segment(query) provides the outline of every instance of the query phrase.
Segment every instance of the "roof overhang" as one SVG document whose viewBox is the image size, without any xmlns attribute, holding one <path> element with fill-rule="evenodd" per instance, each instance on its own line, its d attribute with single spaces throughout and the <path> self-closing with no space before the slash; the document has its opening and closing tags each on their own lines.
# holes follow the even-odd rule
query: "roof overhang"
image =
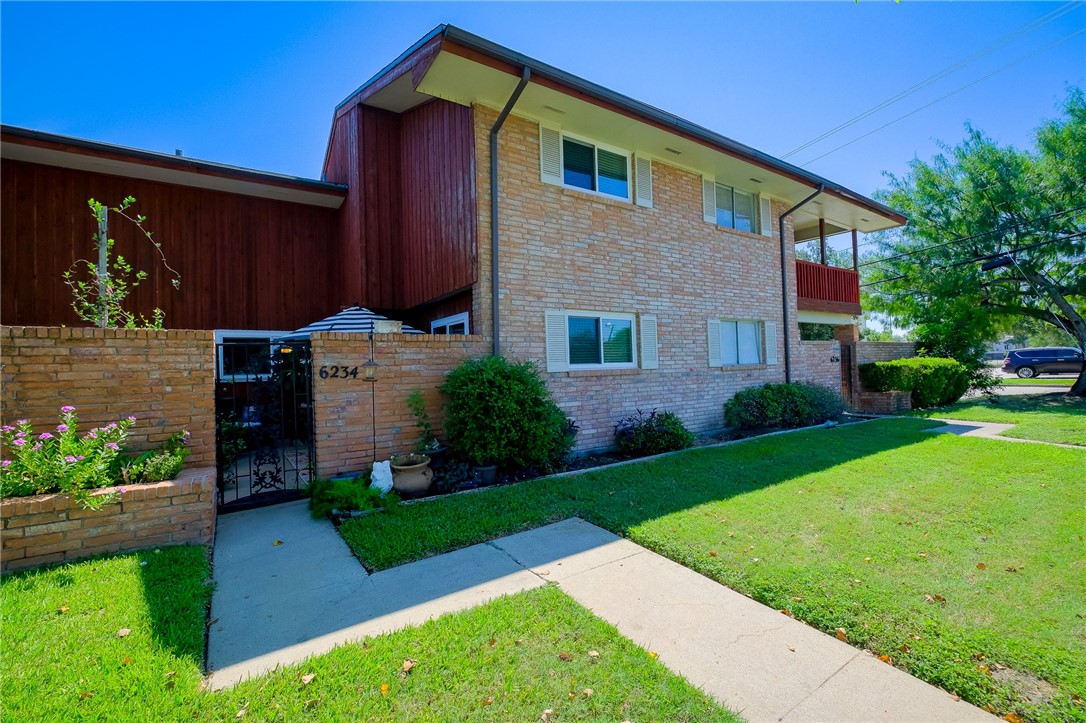
<svg viewBox="0 0 1086 723">
<path fill-rule="evenodd" d="M 346 196 L 346 188 L 336 184 L 232 166 L 47 133 L 5 125 L 0 128 L 0 158 L 164 183 L 329 208 L 339 208 Z"/>
<path fill-rule="evenodd" d="M 819 236 L 819 220 L 824 218 L 827 235 L 851 229 L 870 232 L 902 225 L 906 217 L 886 206 L 832 182 L 666 112 L 594 84 L 446 24 L 435 29 L 340 104 L 337 114 L 357 103 L 401 113 L 437 97 L 463 105 L 477 104 L 497 109 L 503 107 L 517 85 L 524 67 L 531 69 L 531 80 L 515 106 L 515 115 L 556 124 L 571 133 L 593 137 L 679 167 L 775 198 L 790 207 L 809 195 L 821 183 L 826 191 L 793 215 L 796 242 Z"/>
</svg>

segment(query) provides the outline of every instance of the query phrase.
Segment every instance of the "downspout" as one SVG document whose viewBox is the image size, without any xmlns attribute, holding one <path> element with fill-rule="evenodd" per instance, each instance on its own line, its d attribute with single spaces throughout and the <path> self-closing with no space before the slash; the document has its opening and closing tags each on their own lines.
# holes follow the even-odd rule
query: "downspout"
<svg viewBox="0 0 1086 723">
<path fill-rule="evenodd" d="M 790 339 L 790 318 L 785 233 L 785 218 L 812 200 L 823 192 L 825 187 L 823 183 L 819 183 L 816 191 L 809 196 L 781 214 L 779 220 L 780 260 L 782 277 L 781 281 L 784 331 L 784 352 L 786 383 L 791 383 L 792 379 L 791 368 Z"/>
<path fill-rule="evenodd" d="M 493 355 L 497 357 L 500 353 L 499 277 L 498 182 L 498 135 L 504 123 L 529 81 L 531 74 L 530 68 L 524 65 L 520 81 L 501 112 L 490 132 L 489 140 L 490 156 L 491 266 L 491 299 L 492 315 Z"/>
</svg>

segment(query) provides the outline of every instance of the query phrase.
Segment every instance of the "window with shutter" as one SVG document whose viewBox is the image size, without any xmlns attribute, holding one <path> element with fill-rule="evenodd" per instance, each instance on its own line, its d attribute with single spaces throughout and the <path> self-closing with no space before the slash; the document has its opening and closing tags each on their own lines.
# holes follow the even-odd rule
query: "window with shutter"
<svg viewBox="0 0 1086 723">
<path fill-rule="evenodd" d="M 659 369 L 659 358 L 657 324 L 656 315 L 642 315 L 640 319 L 641 363 L 641 369 Z"/>
<path fill-rule="evenodd" d="M 706 221 L 728 228 L 754 233 L 763 232 L 759 222 L 760 205 L 755 194 L 713 181 L 707 177 L 703 177 L 703 213 Z"/>
<path fill-rule="evenodd" d="M 776 332 L 774 323 L 754 320 L 712 319 L 709 322 L 709 366 L 720 366 L 755 365 L 765 363 L 776 363 Z M 772 332 L 772 340 L 768 337 Z"/>
<path fill-rule="evenodd" d="M 547 342 L 547 371 L 563 371 L 590 368 L 633 368 L 637 366 L 635 330 L 635 317 L 631 314 L 570 311 L 556 311 L 545 311 Z M 655 355 L 655 332 L 652 343 Z"/>
<path fill-rule="evenodd" d="M 573 137 L 555 128 L 540 124 L 540 149 L 541 177 L 544 182 L 629 201 L 631 200 L 631 155 L 619 149 L 605 147 L 587 139 Z M 651 163 L 648 168 L 648 181 L 645 186 L 645 198 L 639 193 L 637 203 L 651 206 Z"/>
</svg>

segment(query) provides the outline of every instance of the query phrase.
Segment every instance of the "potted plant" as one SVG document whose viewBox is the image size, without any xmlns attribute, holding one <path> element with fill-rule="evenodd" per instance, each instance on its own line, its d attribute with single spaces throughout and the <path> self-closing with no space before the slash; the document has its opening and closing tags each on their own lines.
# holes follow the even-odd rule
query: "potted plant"
<svg viewBox="0 0 1086 723">
<path fill-rule="evenodd" d="M 431 460 L 426 454 L 410 453 L 405 455 L 392 455 L 390 463 L 393 475 L 393 486 L 396 491 L 408 495 L 419 494 L 429 490 L 434 472 L 430 467 Z"/>
<path fill-rule="evenodd" d="M 415 388 L 408 396 L 406 402 L 416 419 L 416 425 L 421 433 L 415 444 L 415 453 L 429 457 L 431 469 L 438 470 L 444 466 L 448 447 L 440 442 L 433 433 L 433 429 L 430 417 L 425 407 L 425 400 L 421 389 Z"/>
</svg>

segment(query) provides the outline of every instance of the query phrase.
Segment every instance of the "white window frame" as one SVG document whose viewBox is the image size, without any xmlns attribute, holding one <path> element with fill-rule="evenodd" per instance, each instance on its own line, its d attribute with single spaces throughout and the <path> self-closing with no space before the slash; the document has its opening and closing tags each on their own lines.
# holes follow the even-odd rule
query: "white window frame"
<svg viewBox="0 0 1086 723">
<path fill-rule="evenodd" d="M 265 380 L 270 378 L 270 374 L 251 375 L 247 374 L 225 374 L 221 352 L 221 346 L 226 338 L 235 339 L 249 339 L 266 340 L 269 344 L 269 364 L 274 353 L 281 345 L 271 343 L 276 339 L 288 335 L 291 331 L 237 330 L 214 330 L 214 337 L 216 348 L 216 365 L 218 380 L 222 382 L 229 382 Z"/>
<path fill-rule="evenodd" d="M 753 319 L 719 319 L 718 322 L 721 326 L 720 343 L 721 367 L 753 366 L 766 365 L 766 350 L 765 346 L 766 330 L 766 325 L 763 320 Z M 758 360 L 753 362 L 739 361 L 739 328 L 740 324 L 753 324 L 757 334 L 757 342 Z M 735 363 L 725 362 L 725 335 L 722 328 L 727 324 L 736 324 L 736 334 Z"/>
<path fill-rule="evenodd" d="M 714 190 L 717 194 L 723 189 L 730 189 L 732 198 L 732 226 L 727 226 L 716 221 L 716 225 L 745 233 L 758 234 L 761 229 L 760 219 L 761 207 L 759 194 L 716 181 L 714 183 Z M 751 197 L 751 206 L 752 210 L 751 225 L 750 229 L 739 229 L 735 224 L 736 219 L 735 204 L 736 191 Z M 716 210 L 719 211 L 720 207 L 718 202 L 716 202 Z"/>
<path fill-rule="evenodd" d="M 470 316 L 469 312 L 462 312 L 457 314 L 445 317 L 432 321 L 430 325 L 430 333 L 434 334 L 436 329 L 440 327 L 448 327 L 463 322 L 465 330 L 463 334 L 467 335 L 471 334 L 469 320 Z"/>
<path fill-rule="evenodd" d="M 595 196 L 629 203 L 633 202 L 633 188 L 634 184 L 632 163 L 633 153 L 627 150 L 596 141 L 596 140 L 561 131 L 560 136 L 560 169 L 562 181 L 561 187 Z M 599 185 L 598 160 L 598 150 L 604 150 L 624 157 L 626 162 L 627 184 L 627 195 L 623 197 L 597 190 L 591 190 L 568 184 L 564 181 L 565 165 L 565 146 L 564 142 L 566 138 L 593 147 L 595 183 L 598 190 Z"/>
<path fill-rule="evenodd" d="M 570 371 L 610 369 L 638 369 L 638 327 L 636 314 L 631 313 L 578 310 L 564 310 L 562 313 L 565 319 L 566 341 L 566 360 Z M 600 341 L 600 358 L 603 359 L 603 345 L 602 325 L 604 320 L 629 321 L 631 326 L 631 362 L 602 362 L 598 364 L 575 364 L 570 361 L 568 320 L 570 316 L 582 318 L 594 318 L 599 321 L 601 330 Z"/>
</svg>

